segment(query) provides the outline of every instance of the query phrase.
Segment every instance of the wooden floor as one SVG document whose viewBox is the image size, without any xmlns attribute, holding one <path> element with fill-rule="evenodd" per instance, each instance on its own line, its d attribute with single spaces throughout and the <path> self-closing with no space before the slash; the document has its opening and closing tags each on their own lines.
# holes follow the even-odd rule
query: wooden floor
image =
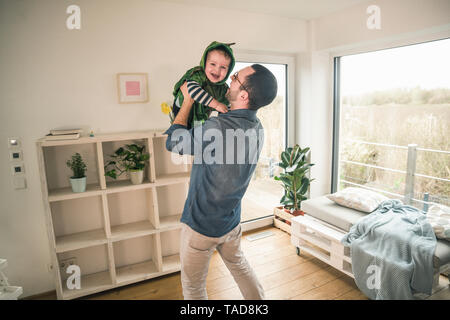
<svg viewBox="0 0 450 320">
<path fill-rule="evenodd" d="M 367 298 L 359 291 L 352 278 L 340 272 L 308 254 L 297 255 L 295 247 L 290 244 L 290 235 L 274 227 L 267 227 L 245 233 L 242 238 L 242 248 L 246 257 L 258 276 L 265 290 L 266 299 L 280 300 L 293 299 L 326 300 L 330 299 L 345 300 L 366 300 Z M 91 300 L 106 299 L 111 300 L 115 299 L 128 300 L 165 299 L 163 300 L 183 299 L 179 271 L 177 273 L 100 293 L 82 298 Z M 207 280 L 207 288 L 209 299 L 219 299 L 223 300 L 242 299 L 242 295 L 228 270 L 222 261 L 219 254 L 215 252 L 212 257 Z M 450 291 L 447 279 L 442 275 L 441 283 L 445 284 L 430 299 L 446 300 L 450 299 Z M 247 235 L 270 230 L 274 235 L 251 242 L 246 239 Z M 53 293 L 35 298 L 42 299 L 56 299 L 56 295 Z"/>
</svg>

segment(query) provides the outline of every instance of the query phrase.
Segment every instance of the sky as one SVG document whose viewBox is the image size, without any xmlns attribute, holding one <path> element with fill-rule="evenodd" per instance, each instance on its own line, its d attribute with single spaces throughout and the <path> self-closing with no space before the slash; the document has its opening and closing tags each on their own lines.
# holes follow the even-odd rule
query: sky
<svg viewBox="0 0 450 320">
<path fill-rule="evenodd" d="M 360 54 L 345 56 L 341 58 L 341 96 L 356 95 L 370 92 L 396 88 L 411 88 L 419 86 L 424 89 L 441 88 L 450 88 L 450 39 L 446 39 L 426 43 Z"/>
</svg>

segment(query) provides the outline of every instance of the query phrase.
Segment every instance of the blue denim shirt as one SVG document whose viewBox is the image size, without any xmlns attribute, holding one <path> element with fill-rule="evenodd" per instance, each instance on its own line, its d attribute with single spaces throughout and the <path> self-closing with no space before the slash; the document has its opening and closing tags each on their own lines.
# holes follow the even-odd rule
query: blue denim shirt
<svg viewBox="0 0 450 320">
<path fill-rule="evenodd" d="M 174 124 L 165 132 L 168 136 L 166 143 L 167 150 L 181 154 L 189 154 L 194 155 L 188 194 L 180 222 L 186 223 L 194 230 L 206 236 L 213 237 L 220 237 L 229 232 L 240 223 L 241 215 L 241 200 L 246 191 L 256 166 L 263 145 L 264 135 L 263 127 L 256 115 L 256 111 L 245 109 L 238 109 L 209 119 L 202 125 L 188 130 L 185 126 Z"/>
</svg>

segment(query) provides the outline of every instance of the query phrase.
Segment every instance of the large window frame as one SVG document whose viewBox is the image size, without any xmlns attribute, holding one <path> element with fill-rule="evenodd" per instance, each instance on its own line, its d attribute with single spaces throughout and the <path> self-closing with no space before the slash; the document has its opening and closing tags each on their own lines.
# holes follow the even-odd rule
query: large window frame
<svg viewBox="0 0 450 320">
<path fill-rule="evenodd" d="M 287 85 L 286 88 L 287 106 L 285 114 L 285 136 L 284 147 L 294 144 L 295 138 L 295 72 L 296 68 L 295 63 L 295 56 L 291 55 L 258 53 L 242 51 L 235 51 L 234 54 L 236 61 L 247 63 L 276 64 L 282 64 L 287 65 L 286 80 Z M 242 231 L 248 231 L 266 226 L 273 225 L 273 213 L 272 215 L 241 223 Z"/>
<path fill-rule="evenodd" d="M 341 70 L 340 66 L 341 58 L 348 55 L 373 52 L 381 50 L 390 49 L 419 44 L 428 42 L 448 39 L 448 32 L 444 31 L 438 31 L 440 32 L 431 33 L 410 39 L 401 39 L 394 41 L 390 41 L 388 45 L 380 43 L 366 46 L 361 46 L 330 53 L 330 65 L 332 65 L 333 77 L 332 89 L 333 113 L 332 160 L 331 167 L 331 193 L 337 192 L 338 188 L 339 160 L 339 146 L 340 124 L 340 98 Z"/>
</svg>

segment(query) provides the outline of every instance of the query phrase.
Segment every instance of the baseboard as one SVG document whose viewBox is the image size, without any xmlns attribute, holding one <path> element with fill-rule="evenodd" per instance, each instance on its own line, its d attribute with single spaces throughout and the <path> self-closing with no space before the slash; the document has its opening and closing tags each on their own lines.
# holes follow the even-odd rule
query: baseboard
<svg viewBox="0 0 450 320">
<path fill-rule="evenodd" d="M 56 290 L 46 292 L 33 295 L 22 298 L 19 297 L 19 300 L 52 300 L 48 297 L 54 297 L 56 300 Z"/>
<path fill-rule="evenodd" d="M 273 225 L 273 214 L 272 216 L 260 218 L 245 222 L 241 223 L 241 226 L 242 232 L 250 231 L 251 230 L 260 228 L 268 226 Z"/>
</svg>

